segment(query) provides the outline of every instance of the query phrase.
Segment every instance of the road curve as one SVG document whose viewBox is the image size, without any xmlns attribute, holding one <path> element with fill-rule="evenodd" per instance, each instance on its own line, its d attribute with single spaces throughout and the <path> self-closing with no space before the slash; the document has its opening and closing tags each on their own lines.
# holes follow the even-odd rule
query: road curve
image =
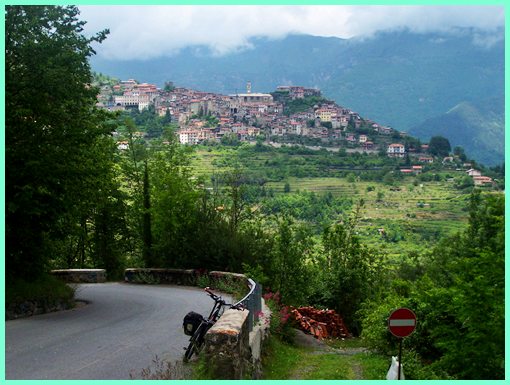
<svg viewBox="0 0 510 385">
<path fill-rule="evenodd" d="M 130 372 L 138 379 L 142 369 L 151 366 L 152 360 L 157 356 L 162 359 L 172 361 L 181 359 L 189 338 L 182 333 L 182 319 L 190 309 L 206 315 L 214 303 L 201 289 L 166 285 L 133 285 L 121 283 L 107 283 L 105 284 L 80 284 L 77 289 L 76 298 L 88 302 L 88 305 L 71 310 L 41 315 L 23 319 L 9 321 L 5 322 L 6 368 L 6 379 L 130 379 Z"/>
</svg>

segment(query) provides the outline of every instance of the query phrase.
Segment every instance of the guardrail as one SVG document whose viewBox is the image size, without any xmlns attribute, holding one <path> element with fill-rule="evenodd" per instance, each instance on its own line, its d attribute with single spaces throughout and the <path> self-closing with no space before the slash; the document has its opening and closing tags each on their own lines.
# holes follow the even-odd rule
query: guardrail
<svg viewBox="0 0 510 385">
<path fill-rule="evenodd" d="M 250 289 L 249 293 L 239 301 L 234 304 L 237 305 L 241 304 L 249 311 L 248 320 L 248 330 L 250 333 L 253 329 L 253 326 L 258 322 L 261 309 L 262 305 L 261 304 L 262 290 L 259 284 L 252 280 L 253 279 L 248 278 L 248 282 Z"/>
</svg>

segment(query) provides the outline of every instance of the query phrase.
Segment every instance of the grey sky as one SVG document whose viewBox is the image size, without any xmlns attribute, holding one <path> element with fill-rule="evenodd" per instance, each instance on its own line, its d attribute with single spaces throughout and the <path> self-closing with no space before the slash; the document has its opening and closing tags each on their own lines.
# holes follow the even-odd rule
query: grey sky
<svg viewBox="0 0 510 385">
<path fill-rule="evenodd" d="M 291 33 L 301 33 L 322 36 L 334 36 L 344 38 L 356 36 L 369 37 L 376 31 L 406 28 L 417 32 L 448 31 L 460 27 L 472 27 L 489 34 L 480 35 L 475 43 L 486 44 L 503 37 L 503 33 L 492 35 L 497 29 L 504 26 L 504 8 L 500 6 L 298 6 L 183 6 L 168 5 L 164 6 L 80 6 L 81 18 L 87 22 L 86 31 L 92 33 L 106 28 L 110 28 L 110 34 L 106 41 L 97 48 L 98 55 L 113 59 L 148 59 L 171 54 L 186 46 L 198 44 L 207 45 L 218 55 L 241 49 L 249 48 L 249 37 L 262 36 L 273 38 L 282 38 Z"/>
</svg>

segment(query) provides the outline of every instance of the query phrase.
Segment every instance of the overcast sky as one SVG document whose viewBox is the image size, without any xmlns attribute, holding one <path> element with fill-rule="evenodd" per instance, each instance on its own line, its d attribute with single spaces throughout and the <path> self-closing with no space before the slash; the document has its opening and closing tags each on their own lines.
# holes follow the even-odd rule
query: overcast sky
<svg viewBox="0 0 510 385">
<path fill-rule="evenodd" d="M 447 31 L 460 27 L 473 27 L 484 33 L 484 38 L 478 42 L 488 43 L 503 36 L 502 32 L 497 35 L 490 35 L 504 25 L 504 8 L 499 6 L 296 6 L 184 6 L 166 5 L 168 6 L 80 6 L 82 20 L 87 21 L 86 32 L 93 33 L 106 28 L 110 28 L 110 36 L 96 49 L 99 56 L 111 59 L 147 59 L 171 55 L 186 46 L 200 44 L 209 46 L 216 54 L 221 55 L 236 50 L 249 48 L 249 37 L 262 36 L 273 38 L 282 38 L 291 33 L 300 33 L 321 36 L 333 36 L 343 38 L 370 36 L 377 31 L 406 28 L 416 32 Z"/>
</svg>

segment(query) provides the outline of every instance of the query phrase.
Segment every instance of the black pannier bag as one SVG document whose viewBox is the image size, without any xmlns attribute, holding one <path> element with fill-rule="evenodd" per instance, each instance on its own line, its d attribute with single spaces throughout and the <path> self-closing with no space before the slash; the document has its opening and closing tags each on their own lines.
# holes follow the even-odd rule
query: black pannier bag
<svg viewBox="0 0 510 385">
<path fill-rule="evenodd" d="M 184 333 L 187 335 L 192 336 L 203 320 L 204 319 L 202 315 L 195 312 L 191 311 L 184 317 L 183 324 Z"/>
</svg>

